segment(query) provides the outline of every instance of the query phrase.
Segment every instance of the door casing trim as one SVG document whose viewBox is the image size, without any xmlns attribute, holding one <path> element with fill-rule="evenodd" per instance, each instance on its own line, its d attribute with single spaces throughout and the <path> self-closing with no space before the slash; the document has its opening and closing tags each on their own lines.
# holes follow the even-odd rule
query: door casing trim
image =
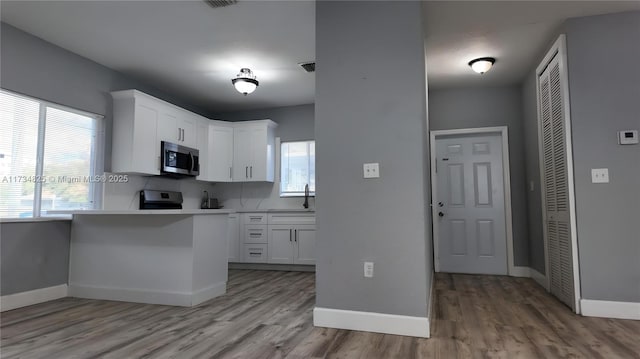
<svg viewBox="0 0 640 359">
<path fill-rule="evenodd" d="M 434 266 L 436 272 L 440 272 L 440 266 L 438 254 L 439 244 L 437 214 L 438 210 L 435 204 L 438 202 L 437 195 L 436 154 L 435 141 L 437 137 L 455 135 L 484 134 L 500 134 L 502 142 L 503 180 L 505 219 L 505 223 L 507 255 L 507 262 L 508 274 L 511 276 L 516 276 L 516 270 L 514 262 L 513 243 L 513 228 L 511 198 L 511 187 L 509 157 L 508 136 L 508 126 L 496 126 L 494 127 L 488 127 L 457 129 L 443 130 L 436 130 L 430 131 L 430 151 L 431 173 L 431 196 L 432 200 L 431 205 L 432 218 Z"/>
</svg>

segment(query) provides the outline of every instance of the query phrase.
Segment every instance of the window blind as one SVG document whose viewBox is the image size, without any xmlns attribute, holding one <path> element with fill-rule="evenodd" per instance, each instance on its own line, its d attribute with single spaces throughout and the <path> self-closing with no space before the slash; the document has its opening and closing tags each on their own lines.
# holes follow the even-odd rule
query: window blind
<svg viewBox="0 0 640 359">
<path fill-rule="evenodd" d="M 39 102 L 0 91 L 0 217 L 33 217 L 34 188 L 36 171 L 37 144 L 40 107 Z"/>
<path fill-rule="evenodd" d="M 285 142 L 281 144 L 281 162 L 280 195 L 284 197 L 287 196 L 300 196 L 304 195 L 305 185 L 309 184 L 309 190 L 311 194 L 315 194 L 315 141 L 301 141 L 299 142 Z"/>
<path fill-rule="evenodd" d="M 37 217 L 49 210 L 94 209 L 96 189 L 100 184 L 100 178 L 96 176 L 97 140 L 99 115 L 92 116 L 86 113 L 0 90 L 0 218 Z"/>
</svg>

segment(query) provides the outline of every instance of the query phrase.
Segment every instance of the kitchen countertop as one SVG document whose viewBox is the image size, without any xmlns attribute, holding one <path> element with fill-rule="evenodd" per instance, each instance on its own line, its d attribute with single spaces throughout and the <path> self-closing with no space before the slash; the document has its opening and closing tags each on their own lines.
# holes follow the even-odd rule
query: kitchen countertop
<svg viewBox="0 0 640 359">
<path fill-rule="evenodd" d="M 302 213 L 315 213 L 315 209 L 293 208 L 295 209 L 241 209 L 235 210 L 235 212 L 240 213 L 276 213 L 281 212 Z"/>
<path fill-rule="evenodd" d="M 174 209 L 166 210 L 161 210 L 70 210 L 66 211 L 62 210 L 58 211 L 47 211 L 48 214 L 65 215 L 205 215 L 226 214 L 235 213 L 235 210 L 227 209 Z"/>
</svg>

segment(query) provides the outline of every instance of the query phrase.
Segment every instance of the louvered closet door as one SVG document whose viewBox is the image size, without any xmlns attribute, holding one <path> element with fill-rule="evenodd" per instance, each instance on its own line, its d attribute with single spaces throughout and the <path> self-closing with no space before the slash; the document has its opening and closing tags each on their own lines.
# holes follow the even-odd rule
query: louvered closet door
<svg viewBox="0 0 640 359">
<path fill-rule="evenodd" d="M 566 130 L 564 114 L 563 90 L 561 82 L 559 58 L 557 54 L 547 68 L 541 75 L 538 80 L 540 96 L 542 147 L 544 198 L 546 213 L 546 233 L 548 246 L 550 285 L 550 292 L 575 311 L 574 281 L 570 214 Z"/>
</svg>

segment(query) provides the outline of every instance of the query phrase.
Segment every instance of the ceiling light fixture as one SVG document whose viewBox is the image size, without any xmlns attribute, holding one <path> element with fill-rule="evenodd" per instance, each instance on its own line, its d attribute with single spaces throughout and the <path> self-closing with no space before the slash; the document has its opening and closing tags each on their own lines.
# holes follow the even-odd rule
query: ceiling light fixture
<svg viewBox="0 0 640 359">
<path fill-rule="evenodd" d="M 256 79 L 256 77 L 250 69 L 246 68 L 242 68 L 238 74 L 237 74 L 236 78 L 231 80 L 232 84 L 233 84 L 237 91 L 245 95 L 249 94 L 254 92 L 259 83 Z"/>
<path fill-rule="evenodd" d="M 495 58 L 489 57 L 484 57 L 482 58 L 478 58 L 471 61 L 468 64 L 476 73 L 483 74 L 491 69 L 491 68 L 495 62 Z"/>
</svg>

